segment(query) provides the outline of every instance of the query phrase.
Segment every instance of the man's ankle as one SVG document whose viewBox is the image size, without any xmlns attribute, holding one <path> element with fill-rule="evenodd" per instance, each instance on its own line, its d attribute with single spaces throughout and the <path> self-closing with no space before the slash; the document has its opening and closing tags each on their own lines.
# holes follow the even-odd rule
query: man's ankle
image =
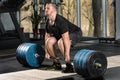
<svg viewBox="0 0 120 80">
<path fill-rule="evenodd" d="M 73 65 L 70 63 L 66 63 L 66 68 L 68 65 L 68 67 Z"/>
</svg>

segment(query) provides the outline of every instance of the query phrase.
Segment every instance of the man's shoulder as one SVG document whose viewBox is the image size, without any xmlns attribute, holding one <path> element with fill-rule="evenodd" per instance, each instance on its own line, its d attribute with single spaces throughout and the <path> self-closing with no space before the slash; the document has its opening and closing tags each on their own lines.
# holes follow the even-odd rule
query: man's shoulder
<svg viewBox="0 0 120 80">
<path fill-rule="evenodd" d="M 57 13 L 57 17 L 64 17 L 62 15 L 58 14 Z"/>
<path fill-rule="evenodd" d="M 57 14 L 57 21 L 63 22 L 67 22 L 68 20 L 66 18 L 59 14 Z"/>
<path fill-rule="evenodd" d="M 63 15 L 62 17 L 60 14 L 57 14 L 57 19 L 63 19 Z"/>
</svg>

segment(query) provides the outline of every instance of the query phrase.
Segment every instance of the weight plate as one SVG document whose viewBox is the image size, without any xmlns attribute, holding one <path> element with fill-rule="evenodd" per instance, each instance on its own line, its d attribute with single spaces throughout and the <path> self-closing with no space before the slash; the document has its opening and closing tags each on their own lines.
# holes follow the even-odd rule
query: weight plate
<svg viewBox="0 0 120 80">
<path fill-rule="evenodd" d="M 82 49 L 84 50 L 79 50 L 76 54 L 74 58 L 73 64 L 74 64 L 75 71 L 80 75 L 86 78 L 95 78 L 103 75 L 105 72 L 107 68 L 107 63 L 106 56 L 100 52 L 94 50 L 90 50 Z"/>
<path fill-rule="evenodd" d="M 80 70 L 81 72 L 81 65 L 80 67 L 81 63 L 81 60 L 78 59 L 80 59 L 82 54 L 84 51 L 85 50 L 79 50 L 76 54 L 73 61 L 75 70 L 80 76 L 81 74 Z M 81 54 L 81 52 L 82 52 L 82 53 Z"/>
<path fill-rule="evenodd" d="M 85 73 L 82 67 L 82 63 L 84 62 L 84 56 L 90 51 L 86 50 L 82 50 L 78 51 L 74 58 L 74 62 L 73 62 L 75 67 L 75 71 L 80 75 L 83 75 Z M 83 66 L 85 66 L 84 64 Z"/>
<path fill-rule="evenodd" d="M 25 43 L 23 48 L 20 49 L 22 49 L 21 52 L 23 62 L 25 65 L 26 66 L 30 66 L 28 63 L 27 58 L 26 60 L 26 55 L 28 51 L 30 46 L 31 46 L 31 43 Z"/>
<path fill-rule="evenodd" d="M 103 76 L 107 69 L 107 60 L 105 55 L 100 52 L 93 52 L 89 58 L 88 57 L 87 64 L 87 70 L 89 74 L 90 77 L 93 78 L 101 76 Z M 97 64 L 99 65 L 96 65 Z"/>
<path fill-rule="evenodd" d="M 16 56 L 18 61 L 25 66 L 36 67 L 40 67 L 40 66 L 44 59 L 45 55 L 45 53 L 42 47 L 37 45 L 38 44 L 30 43 L 24 43 L 19 46 L 18 47 L 16 51 Z"/>
<path fill-rule="evenodd" d="M 23 53 L 22 55 L 25 45 L 26 44 L 21 44 L 18 48 L 16 52 L 17 52 L 17 58 L 20 63 L 24 65 L 26 64 L 26 63 L 23 57 Z"/>
<path fill-rule="evenodd" d="M 84 77 L 88 77 L 89 75 L 87 71 L 87 60 L 89 56 L 90 56 L 93 51 L 94 50 L 86 50 L 86 54 L 85 52 L 84 55 L 82 58 L 82 65 L 81 63 L 82 71 L 82 76 Z"/>
<path fill-rule="evenodd" d="M 29 48 L 29 49 L 26 54 L 26 58 L 28 63 L 31 67 L 39 67 L 38 61 L 37 60 L 35 56 L 36 52 L 37 54 L 36 49 L 37 45 L 31 45 Z"/>
</svg>

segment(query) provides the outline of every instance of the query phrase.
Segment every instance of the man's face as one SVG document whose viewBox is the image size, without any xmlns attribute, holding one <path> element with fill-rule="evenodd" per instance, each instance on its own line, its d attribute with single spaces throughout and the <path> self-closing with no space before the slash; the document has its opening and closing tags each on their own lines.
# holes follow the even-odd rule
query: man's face
<svg viewBox="0 0 120 80">
<path fill-rule="evenodd" d="M 52 5 L 50 4 L 46 4 L 45 9 L 45 15 L 48 16 L 54 11 L 52 10 L 54 10 Z"/>
</svg>

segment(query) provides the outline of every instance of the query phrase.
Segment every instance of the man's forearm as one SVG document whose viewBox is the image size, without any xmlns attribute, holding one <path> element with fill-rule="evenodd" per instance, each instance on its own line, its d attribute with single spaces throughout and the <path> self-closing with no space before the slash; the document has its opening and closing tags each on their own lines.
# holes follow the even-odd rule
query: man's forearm
<svg viewBox="0 0 120 80">
<path fill-rule="evenodd" d="M 66 39 L 63 39 L 64 46 L 65 50 L 64 48 L 65 52 L 64 50 L 65 53 L 69 53 L 70 49 L 70 44 L 71 46 L 70 41 L 71 40 L 64 38 Z"/>
<path fill-rule="evenodd" d="M 70 60 L 70 51 L 71 41 L 70 41 L 68 32 L 67 31 L 64 35 L 63 33 L 62 40 L 63 38 L 64 50 L 65 59 L 68 63 Z"/>
</svg>

